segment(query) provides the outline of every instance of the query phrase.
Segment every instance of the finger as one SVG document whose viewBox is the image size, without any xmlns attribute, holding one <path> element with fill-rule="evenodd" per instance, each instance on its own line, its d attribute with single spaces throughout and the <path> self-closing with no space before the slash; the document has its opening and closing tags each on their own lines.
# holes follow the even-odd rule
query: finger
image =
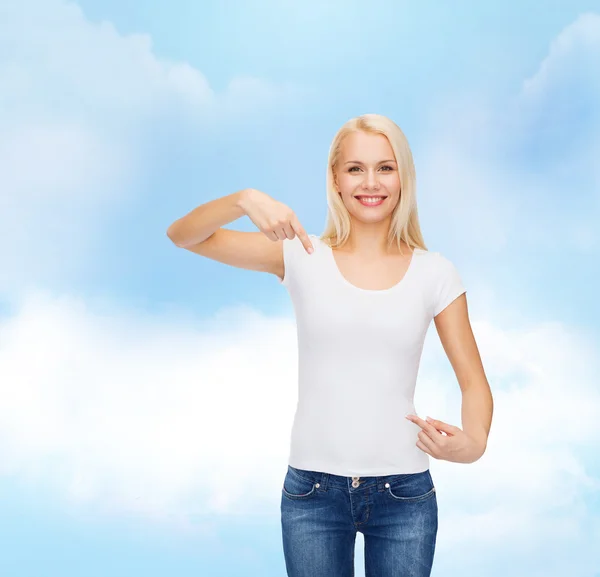
<svg viewBox="0 0 600 577">
<path fill-rule="evenodd" d="M 290 222 L 288 222 L 283 228 L 283 230 L 285 234 L 287 239 L 293 239 L 296 235 L 292 227 Z"/>
<path fill-rule="evenodd" d="M 282 227 L 278 227 L 273 229 L 273 233 L 275 234 L 277 240 L 283 240 L 287 238 L 287 236 L 285 233 L 284 229 Z"/>
<path fill-rule="evenodd" d="M 415 415 L 409 419 L 414 422 L 421 427 L 423 432 L 434 442 L 439 441 L 441 435 L 433 425 L 429 424 L 424 420 Z"/>
<path fill-rule="evenodd" d="M 291 218 L 291 225 L 295 232 L 298 236 L 305 249 L 309 254 L 313 252 L 314 248 L 308 235 L 304 229 L 295 215 Z"/>
<path fill-rule="evenodd" d="M 431 452 L 428 447 L 419 440 L 418 442 L 417 440 L 416 446 L 420 448 L 422 450 L 429 455 L 435 458 L 435 457 Z"/>
<path fill-rule="evenodd" d="M 441 431 L 452 434 L 456 434 L 458 427 L 449 424 L 439 420 L 433 419 L 428 416 L 427 421 L 429 423 L 438 430 Z"/>
<path fill-rule="evenodd" d="M 288 234 L 285 227 L 281 227 L 283 228 L 278 229 L 278 235 L 281 240 L 284 240 L 289 238 Z"/>
<path fill-rule="evenodd" d="M 264 233 L 270 240 L 275 241 L 280 240 L 277 234 L 274 230 L 265 230 Z"/>
<path fill-rule="evenodd" d="M 425 430 L 433 428 L 430 424 L 416 415 L 411 415 L 409 420 L 410 420 L 420 426 L 420 427 Z M 406 417 L 409 418 L 409 416 Z"/>
<path fill-rule="evenodd" d="M 431 433 L 430 431 L 423 430 L 418 433 L 419 439 L 433 451 L 440 449 L 441 444 L 440 442 L 442 438 L 438 432 Z"/>
</svg>

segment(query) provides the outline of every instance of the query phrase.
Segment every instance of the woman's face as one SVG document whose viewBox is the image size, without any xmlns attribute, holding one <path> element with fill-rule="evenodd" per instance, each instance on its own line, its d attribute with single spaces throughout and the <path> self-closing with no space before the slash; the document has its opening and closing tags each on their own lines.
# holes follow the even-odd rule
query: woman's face
<svg viewBox="0 0 600 577">
<path fill-rule="evenodd" d="M 400 197 L 400 177 L 392 148 L 387 138 L 381 134 L 373 134 L 361 132 L 355 132 L 347 136 L 342 143 L 340 157 L 337 166 L 334 170 L 337 188 L 346 207 L 353 217 L 363 222 L 377 222 L 389 217 L 393 211 Z M 373 198 L 374 204 L 366 204 L 369 199 L 361 201 L 361 197 L 385 197 L 381 203 L 379 198 Z"/>
</svg>

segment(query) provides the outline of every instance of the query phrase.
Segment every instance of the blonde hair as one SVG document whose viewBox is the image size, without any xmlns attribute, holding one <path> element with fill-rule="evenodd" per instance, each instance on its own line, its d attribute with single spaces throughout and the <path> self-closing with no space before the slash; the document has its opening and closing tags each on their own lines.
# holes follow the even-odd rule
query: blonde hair
<svg viewBox="0 0 600 577">
<path fill-rule="evenodd" d="M 328 210 L 325 229 L 320 238 L 333 248 L 341 246 L 346 243 L 349 237 L 351 223 L 349 214 L 337 190 L 334 175 L 340 156 L 342 142 L 349 134 L 360 131 L 372 134 L 381 134 L 387 137 L 393 150 L 399 169 L 401 188 L 399 201 L 393 212 L 388 234 L 388 247 L 395 241 L 402 255 L 401 239 L 410 247 L 426 250 L 419 223 L 416 200 L 416 176 L 412 154 L 407 140 L 401 129 L 389 118 L 376 114 L 365 114 L 348 120 L 339 130 L 332 141 L 329 153 L 326 182 Z"/>
</svg>

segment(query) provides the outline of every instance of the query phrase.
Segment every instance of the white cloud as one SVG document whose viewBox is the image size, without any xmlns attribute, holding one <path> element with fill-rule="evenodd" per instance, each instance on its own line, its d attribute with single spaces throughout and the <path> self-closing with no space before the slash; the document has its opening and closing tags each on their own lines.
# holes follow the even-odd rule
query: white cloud
<svg viewBox="0 0 600 577">
<path fill-rule="evenodd" d="M 116 113 L 132 115 L 132 121 L 136 122 L 163 110 L 186 104 L 205 108 L 214 105 L 216 96 L 203 74 L 185 62 L 169 62 L 154 55 L 150 36 L 143 34 L 120 35 L 110 22 L 93 23 L 88 21 L 79 7 L 74 3 L 57 0 L 27 0 L 7 6 L 0 30 L 10 49 L 11 55 L 9 68 L 12 78 L 20 80 L 21 94 L 24 99 L 21 111 L 30 115 L 32 104 L 46 111 L 61 112 L 69 116 L 80 114 L 87 119 L 107 118 Z"/>
<path fill-rule="evenodd" d="M 248 501 L 240 498 L 250 489 L 256 500 L 251 507 L 276 492 L 278 479 L 268 472 L 278 460 L 280 473 L 288 444 L 284 432 L 292 416 L 295 368 L 294 349 L 295 328 L 289 320 L 269 320 L 243 308 L 234 312 L 238 320 L 226 331 L 216 327 L 231 325 L 235 316 L 223 312 L 204 333 L 193 329 L 191 318 L 187 327 L 166 318 L 136 318 L 123 312 L 93 311 L 80 301 L 37 293 L 24 300 L 17 314 L 0 325 L 0 393 L 3 399 L 0 409 L 0 470 L 42 485 L 49 484 L 67 499 L 122 511 L 138 509 L 149 514 L 207 512 L 243 513 Z M 267 478 L 256 479 L 267 472 Z"/>
<path fill-rule="evenodd" d="M 514 251 L 520 248 L 510 242 L 559 250 L 565 246 L 584 252 L 592 252 L 600 246 L 597 223 L 600 219 L 600 137 L 600 77 L 597 72 L 600 59 L 600 15 L 591 13 L 583 15 L 564 29 L 550 45 L 548 54 L 531 78 L 525 79 L 521 90 L 511 102 L 491 102 L 485 94 L 442 95 L 440 106 L 431 111 L 425 152 L 417 169 L 420 176 L 419 189 L 424 198 L 433 200 L 429 221 L 433 230 L 446 231 L 459 239 L 464 251 L 473 246 L 485 247 L 494 255 L 505 249 Z"/>
<path fill-rule="evenodd" d="M 442 508 L 440 512 L 440 547 L 449 558 L 459 564 L 463 543 L 477 544 L 478 557 L 490 559 L 499 548 L 531 560 L 532 551 L 543 551 L 543 558 L 577 557 L 583 566 L 592 559 L 589 550 L 600 530 L 595 513 L 589 507 L 600 488 L 600 480 L 593 464 L 600 430 L 600 392 L 597 388 L 598 344 L 593 335 L 576 331 L 558 322 L 508 329 L 477 321 L 474 326 L 488 376 L 494 392 L 494 418 L 486 455 L 471 467 L 458 467 L 442 461 L 432 467 Z M 452 413 L 459 414 L 460 406 L 457 398 Z M 560 525 L 569 527 L 569 531 L 560 531 Z M 572 575 L 586 574 L 573 570 Z"/>
<path fill-rule="evenodd" d="M 547 168 L 546 190 L 556 188 L 555 180 L 560 179 L 561 189 L 557 195 L 562 199 L 566 196 L 566 207 L 562 202 L 558 207 L 560 213 L 559 218 L 567 233 L 567 239 L 574 247 L 582 252 L 595 252 L 600 246 L 600 238 L 597 224 L 600 219 L 600 109 L 600 76 L 597 71 L 600 60 L 600 14 L 586 12 L 564 29 L 552 42 L 547 56 L 533 75 L 525 80 L 514 111 L 519 117 L 520 138 L 529 138 L 529 133 L 538 134 L 537 148 L 548 151 L 553 164 Z M 568 205 L 568 201 L 575 202 L 576 209 L 572 210 Z"/>
<path fill-rule="evenodd" d="M 201 512 L 218 516 L 276 513 L 296 398 L 295 328 L 291 319 L 268 319 L 250 310 L 226 311 L 205 324 L 184 314 L 146 317 L 68 297 L 21 291 L 30 267 L 76 266 L 71 238 L 85 239 L 90 221 L 78 223 L 71 212 L 115 199 L 136 170 L 135 129 L 145 119 L 175 107 L 198 119 L 222 104 L 222 117 L 235 108 L 237 96 L 254 90 L 256 104 L 272 103 L 281 88 L 250 79 L 234 79 L 225 95 L 215 96 L 201 73 L 184 63 L 167 63 L 153 56 L 148 36 L 120 36 L 110 24 L 90 25 L 75 5 L 46 2 L 32 6 L 15 3 L 0 29 L 16 51 L 13 63 L 0 63 L 0 81 L 11 89 L 2 92 L 0 155 L 2 180 L 0 222 L 0 246 L 12 248 L 3 255 L 4 287 L 17 286 L 22 296 L 18 308 L 0 324 L 0 472 L 51 491 L 77 508 L 90 507 L 115 513 L 136 512 L 165 521 Z M 555 323 L 506 327 L 490 316 L 472 322 L 495 398 L 495 413 L 487 455 L 470 467 L 432 461 L 440 508 L 439 550 L 459 564 L 466 556 L 483 568 L 499 549 L 515 551 L 524 559 L 537 555 L 577 558 L 581 569 L 590 563 L 600 531 L 586 499 L 600 487 L 593 466 L 600 413 L 597 338 Z M 470 154 L 478 133 L 495 129 L 483 106 L 469 134 L 458 120 L 430 156 L 445 204 L 441 213 L 467 231 L 470 240 L 500 250 L 507 243 L 516 207 L 501 197 L 515 179 L 510 174 L 494 180 Z M 423 412 L 460 426 L 459 389 L 438 344 L 426 348 L 415 405 Z M 552 89 L 553 59 L 529 82 L 526 94 Z M 588 16 L 568 31 L 594 37 L 596 20 Z M 50 264 L 36 257 L 41 238 L 57 256 Z M 594 245 L 592 227 L 576 237 L 585 246 Z M 565 575 L 558 560 L 544 575 Z M 71 228 L 62 237 L 66 214 Z"/>
<path fill-rule="evenodd" d="M 213 516 L 277 514 L 296 398 L 296 334 L 292 320 L 265 317 L 245 308 L 223 311 L 204 325 L 194 318 L 143 317 L 97 305 L 92 307 L 74 298 L 58 298 L 34 292 L 22 300 L 14 315 L 0 326 L 0 428 L 0 470 L 55 493 L 76 508 L 106 510 L 113 514 L 137 513 L 168 523 L 171 517 L 182 520 L 197 513 Z M 470 467 L 432 460 L 432 474 L 437 485 L 440 510 L 439 549 L 451 558 L 475 547 L 482 559 L 501 545 L 517 552 L 533 546 L 566 553 L 581 548 L 582 563 L 586 555 L 581 535 L 598 533 L 597 523 L 586 506 L 586 497 L 600 488 L 585 455 L 593 452 L 600 428 L 600 394 L 596 386 L 598 370 L 597 344 L 592 337 L 556 323 L 509 329 L 476 319 L 473 323 L 495 399 L 495 414 L 486 456 Z M 460 426 L 460 394 L 442 349 L 433 331 L 426 346 L 415 403 L 419 412 Z M 557 519 L 573 528 L 572 538 L 556 530 Z"/>
<path fill-rule="evenodd" d="M 76 4 L 53 0 L 27 0 L 3 3 L 0 26 L 3 48 L 0 64 L 0 253 L 3 264 L 0 292 L 17 294 L 24 285 L 41 280 L 64 279 L 87 261 L 87 249 L 103 226 L 106 206 L 127 201 L 136 191 L 135 183 L 145 169 L 140 154 L 151 145 L 146 141 L 150 124 L 165 117 L 182 120 L 182 126 L 203 129 L 203 134 L 245 121 L 254 121 L 257 113 L 276 109 L 306 95 L 300 88 L 247 77 L 233 78 L 223 93 L 216 93 L 201 72 L 185 62 L 171 62 L 154 55 L 150 36 L 143 34 L 120 35 L 110 22 L 90 23 Z"/>
<path fill-rule="evenodd" d="M 600 91 L 600 78 L 597 73 L 597 64 L 600 57 L 600 15 L 595 13 L 585 13 L 580 16 L 571 24 L 563 29 L 551 43 L 548 54 L 532 77 L 525 80 L 523 84 L 523 97 L 532 100 L 545 99 L 550 92 L 560 89 L 563 84 L 571 85 L 574 81 L 581 80 L 585 83 L 586 93 L 590 94 L 590 87 Z M 572 94 L 573 99 L 577 98 L 577 94 Z"/>
</svg>

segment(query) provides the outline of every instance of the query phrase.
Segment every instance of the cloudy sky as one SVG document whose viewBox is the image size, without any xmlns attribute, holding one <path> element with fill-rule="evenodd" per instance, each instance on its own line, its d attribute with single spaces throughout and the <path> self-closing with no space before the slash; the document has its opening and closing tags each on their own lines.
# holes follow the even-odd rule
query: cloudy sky
<svg viewBox="0 0 600 577">
<path fill-rule="evenodd" d="M 433 460 L 430 468 L 438 489 L 439 528 L 433 576 L 600 577 L 600 402 L 599 307 L 600 249 L 600 6 L 595 2 L 434 3 L 411 1 L 248 2 L 130 1 L 0 0 L 0 573 L 9 577 L 64 577 L 284 575 L 279 508 L 296 397 L 296 334 L 290 297 L 274 276 L 227 267 L 175 247 L 164 234 L 170 223 L 201 203 L 246 187 L 259 188 L 292 207 L 309 233 L 320 234 L 326 221 L 325 165 L 332 136 L 347 119 L 370 111 L 390 116 L 407 134 L 416 160 L 419 214 L 426 245 L 453 260 L 466 286 L 471 320 L 495 400 L 494 420 L 485 457 L 468 466 Z M 459 387 L 432 324 L 426 341 L 415 400 L 418 412 L 461 426 Z M 357 575 L 364 575 L 363 540 L 359 533 L 356 548 Z M 246 217 L 230 228 L 256 230 Z"/>
</svg>

